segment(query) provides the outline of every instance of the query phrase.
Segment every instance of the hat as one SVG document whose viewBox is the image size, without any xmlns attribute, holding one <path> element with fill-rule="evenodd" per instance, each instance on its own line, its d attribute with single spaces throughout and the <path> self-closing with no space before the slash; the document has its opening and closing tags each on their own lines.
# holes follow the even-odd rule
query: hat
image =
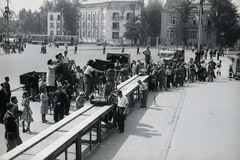
<svg viewBox="0 0 240 160">
<path fill-rule="evenodd" d="M 79 95 L 84 95 L 84 92 L 80 92 Z"/>
</svg>

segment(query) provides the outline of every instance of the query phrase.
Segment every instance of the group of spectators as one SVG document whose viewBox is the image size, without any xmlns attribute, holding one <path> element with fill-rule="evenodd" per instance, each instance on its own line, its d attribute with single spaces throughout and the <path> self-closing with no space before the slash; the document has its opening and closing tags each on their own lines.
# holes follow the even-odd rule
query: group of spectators
<svg viewBox="0 0 240 160">
<path fill-rule="evenodd" d="M 7 140 L 7 151 L 22 143 L 21 139 L 19 136 L 19 117 L 21 117 L 22 122 L 23 132 L 31 133 L 30 125 L 34 120 L 32 116 L 32 111 L 30 105 L 30 101 L 35 101 L 38 94 L 40 95 L 40 112 L 42 116 L 42 123 L 48 123 L 46 117 L 50 105 L 54 114 L 53 118 L 56 123 L 65 117 L 63 115 L 69 115 L 70 105 L 74 95 L 76 96 L 75 103 L 76 103 L 75 110 L 80 109 L 89 98 L 94 89 L 93 78 L 95 73 L 104 74 L 106 77 L 106 82 L 102 84 L 103 85 L 103 97 L 107 99 L 107 95 L 112 92 L 115 88 L 113 84 L 118 80 L 124 66 L 117 60 L 114 65 L 114 69 L 106 71 L 102 71 L 94 68 L 94 60 L 89 60 L 82 70 L 80 66 L 76 66 L 76 70 L 73 69 L 73 62 L 69 60 L 66 50 L 64 54 L 60 53 L 55 56 L 55 60 L 49 59 L 47 62 L 47 73 L 38 74 L 33 71 L 27 79 L 28 86 L 29 88 L 25 91 L 23 93 L 21 105 L 23 106 L 23 110 L 19 112 L 18 105 L 18 101 L 16 97 L 11 97 L 10 82 L 9 76 L 5 78 L 5 82 L 1 84 L 2 89 L 0 91 L 0 123 L 5 124 L 6 132 L 5 137 Z M 151 52 L 148 46 L 148 49 L 142 53 L 145 55 L 145 63 L 143 63 L 139 60 L 137 61 L 133 60 L 131 64 L 127 70 L 129 71 L 125 80 L 131 76 L 141 74 L 145 74 L 149 75 L 148 82 L 148 87 L 145 82 L 138 81 L 142 95 L 142 107 L 147 107 L 147 103 L 148 91 L 167 90 L 173 87 L 182 87 L 188 80 L 191 84 L 196 80 L 203 80 L 205 81 L 208 76 L 208 81 L 212 82 L 215 75 L 214 69 L 217 69 L 217 76 L 221 76 L 221 59 L 218 64 L 214 62 L 212 58 L 207 64 L 204 59 L 198 65 L 191 57 L 189 62 L 187 63 L 180 61 L 171 61 L 164 63 L 166 64 L 154 63 L 151 59 Z M 124 122 L 128 101 L 126 97 L 122 94 L 121 90 L 117 90 L 117 95 L 118 99 L 117 106 L 117 120 L 120 133 L 124 132 Z M 27 127 L 25 129 L 25 123 L 27 123 Z"/>
</svg>

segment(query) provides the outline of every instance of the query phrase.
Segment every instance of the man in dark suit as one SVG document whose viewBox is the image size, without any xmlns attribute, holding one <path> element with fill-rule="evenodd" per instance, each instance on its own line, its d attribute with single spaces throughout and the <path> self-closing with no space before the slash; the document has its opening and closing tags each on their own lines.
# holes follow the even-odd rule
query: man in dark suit
<svg viewBox="0 0 240 160">
<path fill-rule="evenodd" d="M 6 91 L 7 96 L 8 98 L 8 102 L 10 102 L 11 93 L 10 84 L 9 85 L 10 78 L 9 77 L 5 77 Z"/>
<path fill-rule="evenodd" d="M 1 83 L 2 90 L 1 88 L 0 93 L 0 123 L 4 124 L 3 123 L 3 118 L 5 113 L 7 112 L 6 105 L 8 103 L 8 99 L 9 99 L 7 95 L 6 88 L 6 83 Z"/>
<path fill-rule="evenodd" d="M 55 103 L 54 110 L 54 119 L 55 123 L 56 123 L 62 119 L 64 118 L 64 112 L 67 100 L 67 96 L 62 90 L 62 86 L 59 86 L 57 90 L 54 94 L 54 105 Z"/>
<path fill-rule="evenodd" d="M 7 141 L 6 146 L 7 144 L 7 152 L 11 150 L 20 144 L 18 144 L 18 139 L 20 138 L 19 133 L 18 125 L 16 120 L 14 116 L 14 105 L 11 103 L 7 103 L 6 107 L 7 109 L 7 111 L 4 116 L 5 132 L 5 138 Z"/>
</svg>

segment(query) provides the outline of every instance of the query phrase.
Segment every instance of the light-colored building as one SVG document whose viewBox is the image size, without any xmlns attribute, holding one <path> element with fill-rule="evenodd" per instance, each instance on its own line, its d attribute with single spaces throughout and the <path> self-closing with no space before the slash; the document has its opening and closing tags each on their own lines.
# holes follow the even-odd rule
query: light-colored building
<svg viewBox="0 0 240 160">
<path fill-rule="evenodd" d="M 140 15 L 142 8 L 144 5 L 144 0 L 90 0 L 82 2 L 82 6 L 80 9 L 79 33 L 79 36 L 82 42 L 89 43 L 94 43 L 98 40 L 105 41 L 109 43 L 121 43 L 124 38 L 123 36 L 125 31 L 125 26 L 124 26 L 133 15 L 133 10 L 135 11 L 135 15 Z M 130 8 L 134 5 L 134 9 Z"/>
<path fill-rule="evenodd" d="M 174 45 L 174 46 L 183 44 L 183 42 L 180 42 L 179 37 L 176 32 L 176 27 L 179 15 L 177 11 L 174 9 L 170 9 L 166 6 L 165 6 L 162 12 L 161 29 L 161 36 L 160 34 L 161 40 L 161 45 Z M 216 31 L 217 33 L 216 28 L 213 27 L 209 28 L 207 27 L 209 22 L 207 19 L 211 12 L 211 8 L 210 10 L 211 5 L 209 4 L 203 4 L 202 27 L 203 25 L 202 34 L 202 43 L 203 47 L 210 45 L 216 46 Z M 198 21 L 199 13 L 199 4 L 192 4 L 197 7 L 191 10 L 189 18 L 189 26 L 188 24 L 189 30 L 189 37 L 187 41 L 188 46 L 197 45 L 198 41 L 198 33 L 199 19 Z"/>
<path fill-rule="evenodd" d="M 47 32 L 48 32 L 47 35 L 50 36 L 63 35 L 63 17 L 61 13 L 62 12 L 48 12 L 47 19 L 47 29 L 48 27 Z"/>
</svg>

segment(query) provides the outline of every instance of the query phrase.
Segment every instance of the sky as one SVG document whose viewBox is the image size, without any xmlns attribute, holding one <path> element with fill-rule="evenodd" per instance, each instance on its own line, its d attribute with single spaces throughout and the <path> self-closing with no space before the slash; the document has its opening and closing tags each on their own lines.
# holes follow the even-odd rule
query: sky
<svg viewBox="0 0 240 160">
<path fill-rule="evenodd" d="M 14 11 L 17 15 L 21 9 L 24 8 L 27 10 L 31 9 L 32 11 L 36 10 L 39 11 L 39 7 L 42 5 L 44 0 L 9 0 L 9 8 Z M 7 0 L 0 0 L 0 9 L 4 10 L 5 7 L 7 3 Z M 240 0 L 232 0 L 232 3 L 234 3 L 239 6 L 240 6 Z M 240 7 L 238 7 L 238 11 L 240 14 Z M 149 2 L 147 1 L 149 0 L 144 0 L 145 3 Z M 2 14 L 1 11 L 0 13 Z M 161 0 L 163 1 L 165 0 Z"/>
</svg>

